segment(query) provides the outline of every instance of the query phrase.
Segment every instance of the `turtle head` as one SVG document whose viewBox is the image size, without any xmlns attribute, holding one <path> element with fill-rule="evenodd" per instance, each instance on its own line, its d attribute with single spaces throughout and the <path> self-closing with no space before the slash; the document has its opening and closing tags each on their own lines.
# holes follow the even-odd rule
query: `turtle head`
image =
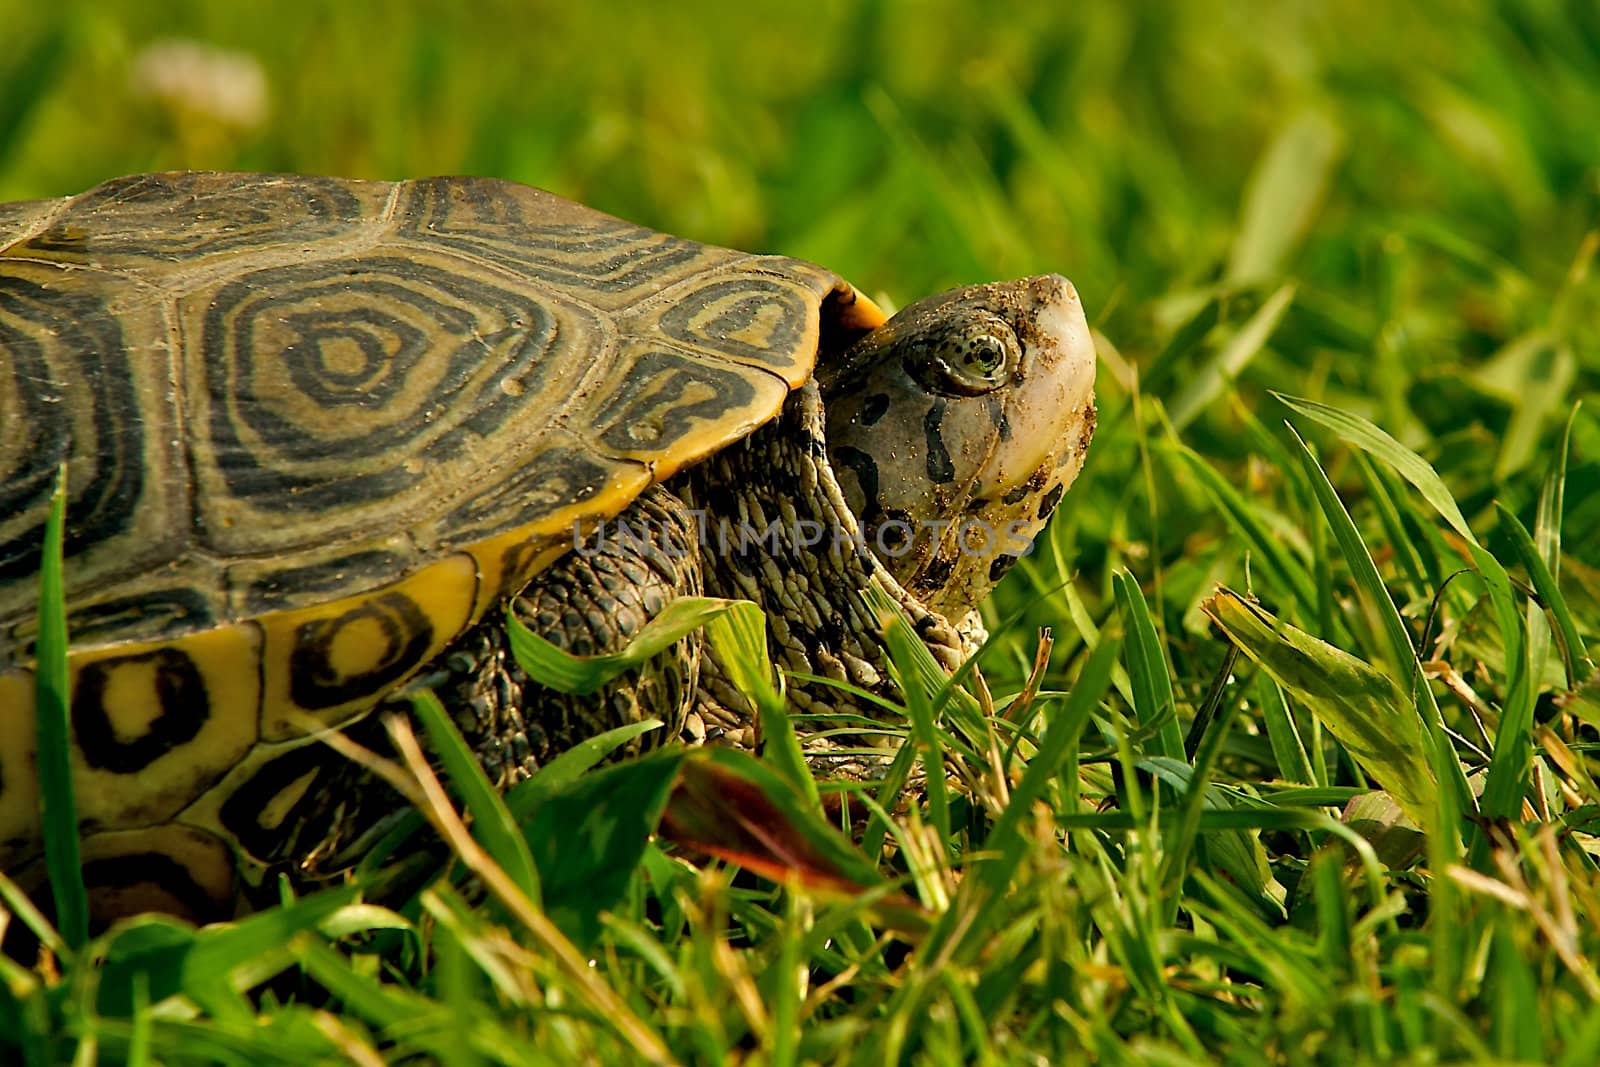
<svg viewBox="0 0 1600 1067">
<path fill-rule="evenodd" d="M 1058 274 L 958 289 L 911 304 L 817 373 L 827 408 L 827 446 L 834 473 L 874 553 L 909 593 L 946 618 L 958 620 L 979 603 L 1015 559 L 1024 554 L 1082 465 L 1095 424 L 1093 344 L 1075 289 Z"/>
</svg>

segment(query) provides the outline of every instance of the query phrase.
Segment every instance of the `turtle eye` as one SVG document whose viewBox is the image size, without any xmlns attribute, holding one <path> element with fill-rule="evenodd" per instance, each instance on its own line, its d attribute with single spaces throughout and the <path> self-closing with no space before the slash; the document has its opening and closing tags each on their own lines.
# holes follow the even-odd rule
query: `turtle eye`
<svg viewBox="0 0 1600 1067">
<path fill-rule="evenodd" d="M 1005 349 L 1003 340 L 990 334 L 984 334 L 974 339 L 963 355 L 964 368 L 977 375 L 986 377 L 991 375 L 1002 366 L 1005 360 Z"/>
<path fill-rule="evenodd" d="M 1020 346 L 1010 326 L 990 313 L 978 313 L 967 329 L 954 335 L 932 361 L 933 385 L 941 391 L 957 395 L 974 396 L 989 392 L 1006 383 L 1016 370 L 1021 354 Z"/>
</svg>

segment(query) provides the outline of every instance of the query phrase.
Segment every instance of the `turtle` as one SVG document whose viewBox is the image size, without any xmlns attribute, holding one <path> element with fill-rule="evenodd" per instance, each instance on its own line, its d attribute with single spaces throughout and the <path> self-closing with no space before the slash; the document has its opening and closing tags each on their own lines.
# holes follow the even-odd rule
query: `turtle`
<svg viewBox="0 0 1600 1067">
<path fill-rule="evenodd" d="M 478 176 L 384 182 L 296 175 L 173 172 L 116 178 L 72 198 L 0 204 L 0 871 L 42 879 L 34 707 L 37 581 L 50 494 L 65 463 L 71 743 L 86 881 L 97 918 L 155 909 L 204 921 L 238 914 L 274 871 L 324 878 L 388 799 L 318 738 L 324 729 L 363 730 L 420 684 L 439 689 L 494 783 L 506 787 L 582 736 L 652 714 L 667 724 L 659 737 L 750 743 L 751 707 L 693 635 L 593 697 L 568 697 L 527 678 L 507 651 L 505 613 L 574 655 L 614 651 L 679 595 L 752 599 L 765 610 L 776 665 L 820 681 L 788 686 L 798 711 L 884 714 L 866 695 L 893 695 L 870 585 L 886 592 L 942 664 L 953 670 L 985 636 L 977 606 L 1039 531 L 1082 466 L 1095 423 L 1093 343 L 1075 289 L 1058 274 L 964 287 L 910 304 L 892 318 L 835 272 L 799 259 L 729 250 L 650 230 L 529 186 Z"/>
</svg>

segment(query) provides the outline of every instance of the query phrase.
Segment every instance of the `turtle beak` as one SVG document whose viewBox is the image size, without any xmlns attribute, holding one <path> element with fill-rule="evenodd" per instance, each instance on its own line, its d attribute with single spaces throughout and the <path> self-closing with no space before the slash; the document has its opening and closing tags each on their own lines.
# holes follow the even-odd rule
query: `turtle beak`
<svg viewBox="0 0 1600 1067">
<path fill-rule="evenodd" d="M 1051 274 L 1027 279 L 1020 287 L 1034 299 L 1035 314 L 1024 318 L 1026 325 L 1019 338 L 1025 348 L 1017 379 L 1009 393 L 1005 407 L 1008 433 L 990 463 L 997 480 L 986 485 L 986 495 L 1004 492 L 1029 480 L 1040 467 L 1067 468 L 1072 476 L 1081 467 L 1094 421 L 1093 395 L 1096 367 L 1093 341 L 1077 294 L 1071 283 L 1061 275 Z"/>
</svg>

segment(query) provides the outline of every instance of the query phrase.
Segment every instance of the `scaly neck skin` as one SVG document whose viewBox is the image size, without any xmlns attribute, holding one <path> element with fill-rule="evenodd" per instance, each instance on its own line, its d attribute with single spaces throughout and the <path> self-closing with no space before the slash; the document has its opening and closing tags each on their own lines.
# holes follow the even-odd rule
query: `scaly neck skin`
<svg viewBox="0 0 1600 1067">
<path fill-rule="evenodd" d="M 859 524 L 826 460 L 825 414 L 817 386 L 810 382 L 792 395 L 778 419 L 669 482 L 668 488 L 701 514 L 701 559 L 706 594 L 754 600 L 767 614 L 775 664 L 785 671 L 831 678 L 894 700 L 896 695 L 885 671 L 880 622 L 864 600 L 864 590 L 874 578 L 898 602 L 936 658 L 953 670 L 983 637 L 976 614 L 950 619 L 931 610 L 907 593 L 869 550 L 850 541 Z M 711 656 L 701 662 L 702 717 L 734 730 L 751 721 L 747 702 L 723 675 Z M 790 704 L 802 714 L 844 712 L 882 718 L 882 709 L 833 686 L 789 683 Z M 741 523 L 751 532 L 741 546 Z"/>
<path fill-rule="evenodd" d="M 863 519 L 880 560 L 911 594 L 945 617 L 960 618 L 980 603 L 1014 560 L 1026 552 L 1082 464 L 1094 426 L 1092 341 L 1075 293 L 1065 278 L 1048 275 L 1011 282 L 969 287 L 913 304 L 859 342 L 820 378 L 828 401 L 828 452 L 849 504 Z"/>
</svg>

